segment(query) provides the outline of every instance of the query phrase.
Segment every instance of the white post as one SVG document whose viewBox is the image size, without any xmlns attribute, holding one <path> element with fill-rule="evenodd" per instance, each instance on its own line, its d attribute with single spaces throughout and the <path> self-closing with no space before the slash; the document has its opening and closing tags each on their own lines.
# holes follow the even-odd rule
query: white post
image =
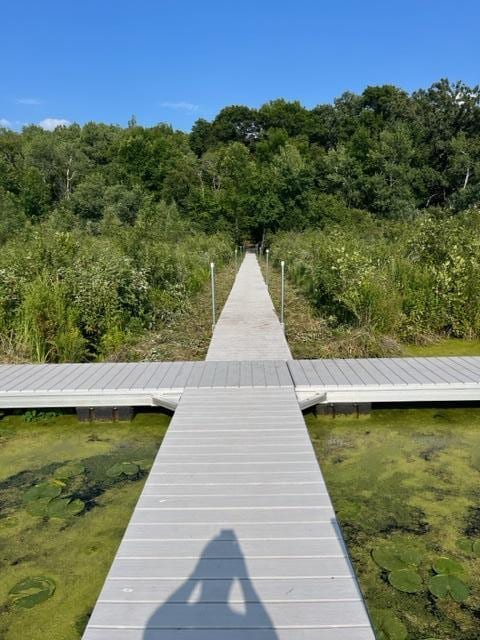
<svg viewBox="0 0 480 640">
<path fill-rule="evenodd" d="M 238 261 L 237 259 L 238 249 L 236 246 L 235 251 L 235 267 L 236 273 L 238 270 Z"/>
<path fill-rule="evenodd" d="M 269 249 L 266 249 L 266 283 L 268 289 L 269 283 Z"/>
<path fill-rule="evenodd" d="M 211 286 L 212 308 L 212 330 L 214 330 L 216 322 L 216 316 L 215 293 L 215 266 L 214 262 L 210 262 L 211 278 Z"/>
<path fill-rule="evenodd" d="M 284 304 L 285 282 L 285 261 L 282 260 L 281 263 L 281 311 L 280 322 L 282 326 L 283 328 L 284 326 Z"/>
</svg>

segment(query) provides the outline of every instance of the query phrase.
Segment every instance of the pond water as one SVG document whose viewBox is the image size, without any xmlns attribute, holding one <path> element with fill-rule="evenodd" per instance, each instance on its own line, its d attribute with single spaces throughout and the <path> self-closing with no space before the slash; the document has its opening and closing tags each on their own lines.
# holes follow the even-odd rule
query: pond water
<svg viewBox="0 0 480 640">
<path fill-rule="evenodd" d="M 364 418 L 333 418 L 307 416 L 307 424 L 371 615 L 377 627 L 377 637 L 382 640 L 421 640 L 425 639 L 458 640 L 478 640 L 480 636 L 480 410 L 470 408 L 449 409 L 379 410 Z"/>
<path fill-rule="evenodd" d="M 161 414 L 138 414 L 131 423 L 79 423 L 75 416 L 27 415 L 28 422 L 21 416 L 5 416 L 0 424 L 0 639 L 7 640 L 78 640 L 96 600 L 168 424 L 169 418 Z"/>
<path fill-rule="evenodd" d="M 380 640 L 479 640 L 480 630 L 480 409 L 453 409 L 375 410 L 369 418 L 307 418 L 307 423 L 335 507 Z M 131 424 L 78 423 L 75 416 L 41 416 L 5 416 L 0 422 L 0 636 L 4 640 L 79 640 L 169 422 L 165 415 L 139 414 Z"/>
</svg>

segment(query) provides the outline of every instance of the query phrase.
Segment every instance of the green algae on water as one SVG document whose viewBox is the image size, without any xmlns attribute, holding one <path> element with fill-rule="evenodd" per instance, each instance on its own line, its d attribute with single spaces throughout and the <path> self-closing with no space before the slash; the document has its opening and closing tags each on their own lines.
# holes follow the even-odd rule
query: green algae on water
<svg viewBox="0 0 480 640">
<path fill-rule="evenodd" d="M 427 408 L 398 410 L 374 410 L 370 417 L 359 420 L 348 417 L 333 419 L 307 416 L 309 431 L 371 616 L 376 628 L 377 638 L 389 639 L 397 634 L 407 640 L 435 638 L 442 640 L 478 640 L 480 624 L 480 555 L 476 553 L 480 545 L 480 410 L 473 408 L 444 409 Z"/>
<path fill-rule="evenodd" d="M 0 422 L 0 572 L 0 639 L 12 640 L 79 640 L 98 595 L 168 424 L 168 416 L 153 412 L 137 415 L 131 423 L 79 423 L 75 416 L 49 416 L 48 420 L 25 422 L 22 415 L 7 415 Z M 106 472 L 117 464 L 131 473 L 110 477 Z"/>
</svg>

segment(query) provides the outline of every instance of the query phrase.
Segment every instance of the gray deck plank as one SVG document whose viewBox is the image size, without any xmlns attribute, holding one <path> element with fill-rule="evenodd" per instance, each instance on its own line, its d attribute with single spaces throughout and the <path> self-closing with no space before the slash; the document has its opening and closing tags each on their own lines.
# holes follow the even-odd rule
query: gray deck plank
<svg viewBox="0 0 480 640">
<path fill-rule="evenodd" d="M 117 640 L 374 640 L 370 625 L 363 628 L 357 627 L 353 628 L 346 625 L 330 628 L 329 627 L 276 629 L 273 636 L 271 629 L 228 629 L 228 636 L 225 630 L 212 629 L 202 630 L 177 629 L 159 630 L 129 629 L 115 628 L 113 636 L 111 628 L 96 628 L 92 626 L 85 640 L 112 640 L 113 637 Z"/>
<path fill-rule="evenodd" d="M 245 640 L 256 640 L 266 623 L 276 639 L 283 628 L 285 640 L 293 640 L 296 633 L 315 628 L 317 639 L 324 630 L 337 632 L 340 624 L 348 624 L 349 640 L 375 638 L 337 525 L 334 512 L 293 389 L 243 386 L 238 388 L 186 388 L 136 507 L 83 639 L 91 640 L 100 629 L 104 640 L 118 640 L 118 630 L 129 626 L 154 633 L 182 629 L 195 640 L 208 631 L 208 638 L 222 628 L 225 640 L 232 634 L 246 632 Z M 236 597 L 243 606 L 245 596 L 225 588 L 235 575 L 257 593 L 255 602 L 246 604 L 250 614 L 231 617 Z M 208 595 L 194 610 L 181 599 L 191 581 L 208 581 Z M 285 441 L 277 427 L 279 420 L 288 428 Z M 185 427 L 195 433 L 195 440 L 184 439 Z M 228 446 L 231 437 L 244 444 L 242 448 Z M 244 377 L 241 382 L 249 386 L 253 379 Z M 265 393 L 269 402 L 262 402 Z"/>
<path fill-rule="evenodd" d="M 255 255 L 247 254 L 238 272 L 230 294 L 214 330 L 206 359 L 216 361 L 225 360 L 229 361 L 238 360 L 271 360 L 275 359 L 284 360 L 291 358 L 290 351 L 282 328 L 275 313 L 271 299 L 264 281 Z"/>
</svg>

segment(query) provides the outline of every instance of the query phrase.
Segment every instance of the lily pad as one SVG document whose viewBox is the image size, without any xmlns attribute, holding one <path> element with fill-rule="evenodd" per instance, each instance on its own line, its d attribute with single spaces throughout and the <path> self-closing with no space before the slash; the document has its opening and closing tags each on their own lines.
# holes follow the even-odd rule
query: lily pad
<svg viewBox="0 0 480 640">
<path fill-rule="evenodd" d="M 461 538 L 456 541 L 456 544 L 457 548 L 458 548 L 466 553 L 471 553 L 472 551 L 472 542 L 470 539 L 466 538 Z"/>
<path fill-rule="evenodd" d="M 407 564 L 397 555 L 393 549 L 389 549 L 385 547 L 380 547 L 372 551 L 372 556 L 376 563 L 381 567 L 387 570 L 391 571 L 403 569 L 407 568 Z"/>
<path fill-rule="evenodd" d="M 391 585 L 400 591 L 408 593 L 415 593 L 421 590 L 422 586 L 422 578 L 415 570 L 408 568 L 393 571 L 388 575 L 388 579 Z"/>
<path fill-rule="evenodd" d="M 84 503 L 81 499 L 76 499 L 72 501 L 68 498 L 56 498 L 49 503 L 47 509 L 47 516 L 54 518 L 64 518 L 76 515 L 80 513 L 84 510 Z"/>
<path fill-rule="evenodd" d="M 436 573 L 440 574 L 451 575 L 461 575 L 465 572 L 461 564 L 447 557 L 440 557 L 433 561 L 432 565 Z"/>
<path fill-rule="evenodd" d="M 372 612 L 375 626 L 377 633 L 377 640 L 406 640 L 408 635 L 407 629 L 401 620 L 390 611 L 388 610 L 382 610 L 374 609 Z"/>
<path fill-rule="evenodd" d="M 413 566 L 417 566 L 421 564 L 423 557 L 422 553 L 416 549 L 412 548 L 400 548 L 398 552 L 399 556 L 403 561 L 409 565 Z"/>
<path fill-rule="evenodd" d="M 26 509 L 29 514 L 33 516 L 43 516 L 47 515 L 48 506 L 53 499 L 49 497 L 44 498 L 40 498 L 31 501 L 27 503 Z"/>
<path fill-rule="evenodd" d="M 117 463 L 111 467 L 105 472 L 108 477 L 115 478 L 122 476 L 120 475 L 125 475 L 130 477 L 134 476 L 138 474 L 140 469 L 138 465 L 132 462 L 120 462 L 122 463 Z"/>
<path fill-rule="evenodd" d="M 449 594 L 457 603 L 462 603 L 469 597 L 470 593 L 469 587 L 457 577 L 453 575 L 439 574 L 432 577 L 428 584 L 430 592 L 435 596 L 439 598 L 446 598 Z"/>
<path fill-rule="evenodd" d="M 372 557 L 379 566 L 389 571 L 393 571 L 410 568 L 413 566 L 417 566 L 421 563 L 423 556 L 417 549 L 406 546 L 402 544 L 396 544 L 390 543 L 378 547 L 372 551 Z"/>
<path fill-rule="evenodd" d="M 47 498 L 52 499 L 60 495 L 62 488 L 60 484 L 54 481 L 55 482 L 44 482 L 36 485 L 27 490 L 23 497 L 24 502 L 28 503 L 35 500 L 43 498 Z"/>
<path fill-rule="evenodd" d="M 85 467 L 79 463 L 73 462 L 62 466 L 55 470 L 54 477 L 61 479 L 68 479 L 79 475 L 85 471 Z"/>
<path fill-rule="evenodd" d="M 54 594 L 56 586 L 54 581 L 51 578 L 43 576 L 37 576 L 24 579 L 16 584 L 9 592 L 9 597 L 15 607 L 22 608 L 30 608 L 47 600 Z"/>
<path fill-rule="evenodd" d="M 152 465 L 152 462 L 148 460 L 136 460 L 132 463 L 135 464 L 139 467 L 141 471 L 149 471 Z"/>
</svg>

